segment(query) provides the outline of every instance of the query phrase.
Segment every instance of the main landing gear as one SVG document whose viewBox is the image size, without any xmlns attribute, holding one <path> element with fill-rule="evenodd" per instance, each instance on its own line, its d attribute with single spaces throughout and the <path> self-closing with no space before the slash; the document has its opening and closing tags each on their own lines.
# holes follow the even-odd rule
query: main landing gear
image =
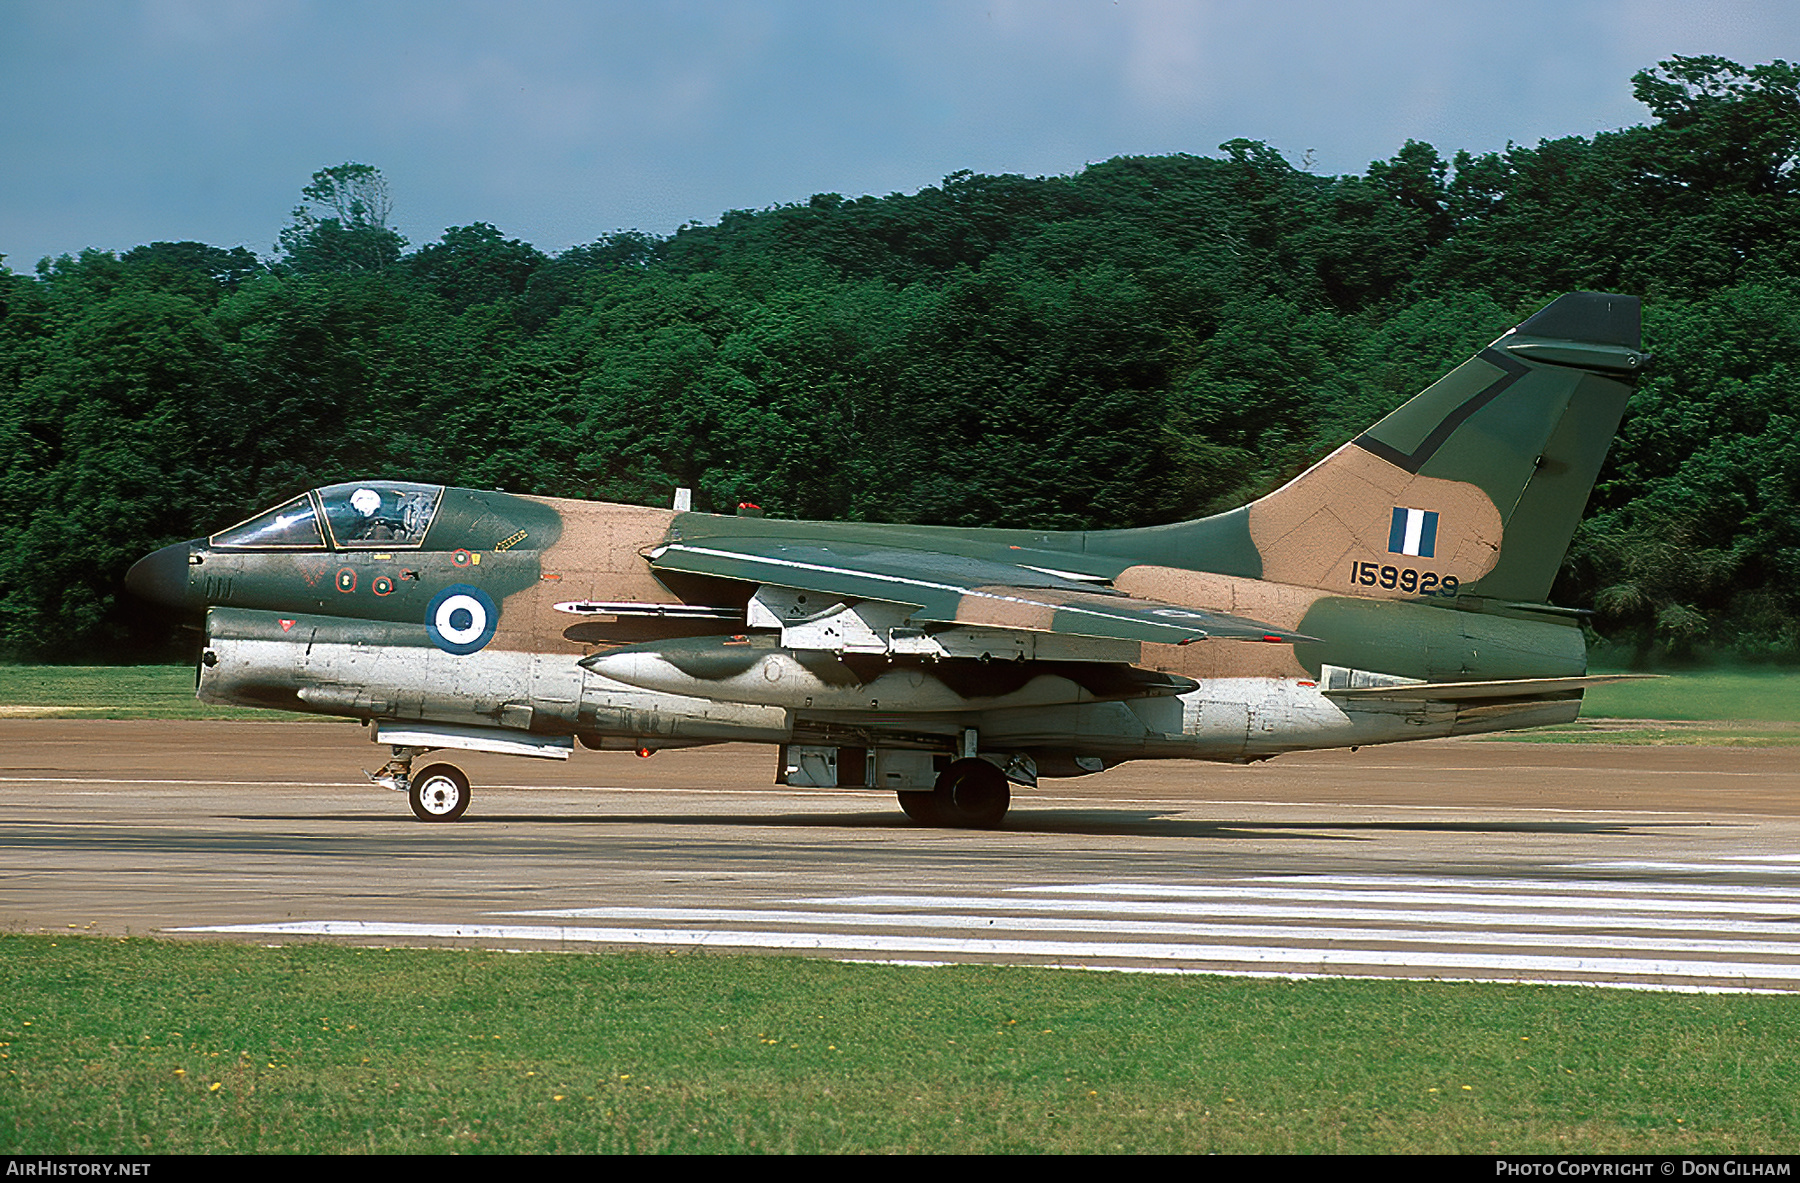
<svg viewBox="0 0 1800 1183">
<path fill-rule="evenodd" d="M 428 749 L 394 746 L 392 757 L 378 773 L 365 773 L 372 782 L 382 787 L 406 793 L 412 813 L 422 822 L 454 822 L 463 815 L 471 799 L 470 781 L 461 770 L 447 763 L 432 764 L 415 775 L 411 769 L 413 759 Z"/>
<path fill-rule="evenodd" d="M 1002 822 L 1010 805 L 1010 789 L 1005 773 L 988 761 L 972 757 L 955 760 L 940 775 L 931 791 L 902 791 L 897 794 L 900 806 L 909 818 L 923 825 L 957 828 L 995 828 Z"/>
</svg>

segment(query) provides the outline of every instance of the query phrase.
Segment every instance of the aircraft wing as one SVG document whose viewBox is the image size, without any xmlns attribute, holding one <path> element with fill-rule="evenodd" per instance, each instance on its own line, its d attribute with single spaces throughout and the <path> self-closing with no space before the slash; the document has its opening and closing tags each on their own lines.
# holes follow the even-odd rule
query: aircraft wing
<svg viewBox="0 0 1800 1183">
<path fill-rule="evenodd" d="M 909 625 L 938 624 L 1126 641 L 1182 644 L 1210 638 L 1291 643 L 1315 639 L 1234 615 L 1130 596 L 1095 586 L 1095 577 L 940 552 L 845 543 L 821 543 L 735 536 L 663 543 L 644 554 L 654 569 L 711 576 L 850 601 L 879 601 L 911 609 L 903 615 Z"/>
</svg>

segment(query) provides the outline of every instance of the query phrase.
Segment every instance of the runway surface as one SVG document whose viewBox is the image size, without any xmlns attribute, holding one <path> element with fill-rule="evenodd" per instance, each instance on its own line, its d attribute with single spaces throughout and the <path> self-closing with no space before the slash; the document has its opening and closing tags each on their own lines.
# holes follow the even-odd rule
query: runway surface
<svg viewBox="0 0 1800 1183">
<path fill-rule="evenodd" d="M 580 752 L 568 764 L 478 756 L 456 759 L 476 784 L 469 814 L 454 825 L 415 823 L 401 796 L 371 787 L 358 772 L 386 758 L 353 724 L 0 720 L 0 925 L 7 929 L 232 939 L 573 949 L 692 948 L 921 963 L 976 961 L 1171 972 L 1601 983 L 1667 989 L 1800 991 L 1800 783 L 1792 750 L 1446 741 L 1290 756 L 1252 767 L 1152 762 L 1019 793 L 1005 827 L 993 832 L 924 830 L 902 817 L 890 794 L 773 786 L 774 750 L 736 745 L 653 756 Z"/>
</svg>

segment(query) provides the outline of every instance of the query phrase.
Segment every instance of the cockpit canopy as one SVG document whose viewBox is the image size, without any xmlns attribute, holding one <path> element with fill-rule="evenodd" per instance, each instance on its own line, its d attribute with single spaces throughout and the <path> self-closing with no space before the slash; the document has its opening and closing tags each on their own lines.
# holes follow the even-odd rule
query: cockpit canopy
<svg viewBox="0 0 1800 1183">
<path fill-rule="evenodd" d="M 377 549 L 414 549 L 422 547 L 441 500 L 445 487 L 388 481 L 342 483 L 311 491 L 211 537 L 211 546 L 230 549 L 264 550 Z"/>
</svg>

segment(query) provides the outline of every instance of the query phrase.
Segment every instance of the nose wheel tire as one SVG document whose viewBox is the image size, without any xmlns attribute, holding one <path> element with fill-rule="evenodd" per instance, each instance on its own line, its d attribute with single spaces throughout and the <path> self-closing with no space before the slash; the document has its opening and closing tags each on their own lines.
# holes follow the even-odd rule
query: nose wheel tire
<svg viewBox="0 0 1800 1183">
<path fill-rule="evenodd" d="M 448 764 L 433 764 L 411 778 L 408 790 L 409 805 L 418 820 L 430 822 L 454 822 L 463 815 L 470 801 L 470 785 L 466 776 L 457 768 Z"/>
</svg>

